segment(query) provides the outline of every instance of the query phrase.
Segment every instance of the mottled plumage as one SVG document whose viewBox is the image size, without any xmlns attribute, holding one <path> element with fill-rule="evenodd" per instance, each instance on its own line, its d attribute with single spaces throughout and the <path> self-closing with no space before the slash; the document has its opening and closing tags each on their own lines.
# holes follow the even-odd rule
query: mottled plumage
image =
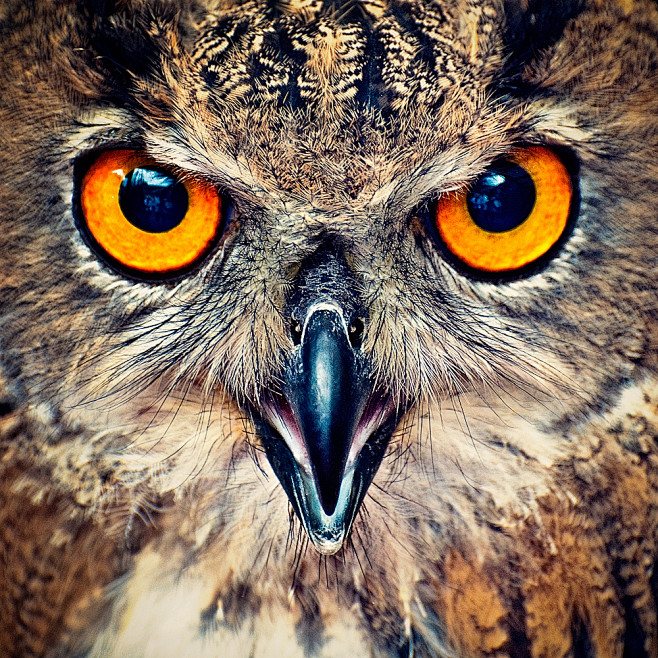
<svg viewBox="0 0 658 658">
<path fill-rule="evenodd" d="M 658 8 L 648 0 L 537 1 L 285 0 L 4 2 L 0 6 L 0 579 L 0 654 L 11 656 L 654 656 L 658 651 L 656 558 L 658 523 L 657 201 L 658 197 Z M 317 304 L 339 309 L 360 372 L 382 401 L 391 428 L 363 448 L 386 451 L 346 539 L 325 548 L 306 532 L 281 483 L 280 445 L 271 409 L 290 397 L 291 369 Z M 132 276 L 98 255 L 81 225 L 80 183 L 93 157 L 107 148 L 137 148 L 175 174 L 217 186 L 229 211 L 218 245 L 195 268 L 164 280 Z M 560 154 L 574 182 L 576 224 L 548 256 L 517 276 L 472 276 L 444 257 L 430 217 L 438 199 L 465 189 L 502 156 L 528 145 L 547 145 Z"/>
</svg>

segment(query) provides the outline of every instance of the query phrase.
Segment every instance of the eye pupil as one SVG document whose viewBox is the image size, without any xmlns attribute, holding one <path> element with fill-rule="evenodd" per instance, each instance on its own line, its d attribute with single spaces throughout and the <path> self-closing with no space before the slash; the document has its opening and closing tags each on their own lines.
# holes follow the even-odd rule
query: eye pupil
<svg viewBox="0 0 658 658">
<path fill-rule="evenodd" d="M 119 191 L 119 206 L 126 219 L 137 228 L 150 233 L 164 233 L 178 226 L 184 218 L 188 209 L 188 194 L 183 183 L 168 174 L 149 168 L 138 167 L 129 172 L 121 183 Z"/>
<path fill-rule="evenodd" d="M 477 226 L 486 231 L 496 233 L 509 231 L 521 225 L 528 217 L 532 211 L 536 200 L 535 186 L 531 177 L 523 168 L 511 162 L 505 161 L 493 165 L 475 184 L 469 191 L 467 198 L 467 204 L 470 215 Z"/>
</svg>

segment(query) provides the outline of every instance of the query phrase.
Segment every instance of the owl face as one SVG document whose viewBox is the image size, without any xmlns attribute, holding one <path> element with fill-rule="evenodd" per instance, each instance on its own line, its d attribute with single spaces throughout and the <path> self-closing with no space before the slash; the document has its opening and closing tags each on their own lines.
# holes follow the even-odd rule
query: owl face
<svg viewBox="0 0 658 658">
<path fill-rule="evenodd" d="M 102 14 L 61 4 L 34 7 L 31 26 L 7 41 L 2 87 L 13 89 L 3 111 L 4 159 L 2 364 L 8 396 L 29 406 L 29 417 L 47 438 L 19 445 L 81 509 L 130 535 L 134 519 L 159 509 L 167 537 L 211 572 L 207 587 L 220 592 L 251 581 L 256 566 L 269 565 L 259 587 L 288 584 L 296 566 L 339 552 L 333 567 L 341 587 L 359 591 L 351 569 L 363 554 L 371 564 L 393 564 L 402 582 L 419 582 L 456 546 L 469 545 L 480 558 L 497 552 L 492 530 L 539 514 L 538 499 L 572 485 L 559 479 L 562 467 L 587 442 L 593 418 L 613 412 L 629 387 L 650 377 L 656 290 L 655 169 L 656 99 L 647 76 L 655 69 L 654 8 L 627 10 L 620 5 L 539 7 L 539 3 L 293 2 L 118 5 Z M 25 60 L 23 43 L 35 43 L 44 56 Z M 383 595 L 377 610 L 399 609 Z"/>
</svg>

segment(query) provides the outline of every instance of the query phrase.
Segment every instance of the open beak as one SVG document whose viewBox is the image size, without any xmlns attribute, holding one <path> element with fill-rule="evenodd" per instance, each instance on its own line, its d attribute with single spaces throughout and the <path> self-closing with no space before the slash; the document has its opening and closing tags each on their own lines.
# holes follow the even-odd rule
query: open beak
<svg viewBox="0 0 658 658">
<path fill-rule="evenodd" d="M 299 343 L 285 369 L 282 393 L 266 400 L 258 428 L 270 463 L 314 546 L 323 554 L 333 554 L 343 546 L 370 484 L 378 469 L 400 415 L 389 396 L 373 389 L 368 365 L 359 348 L 350 342 L 348 326 L 338 305 L 328 302 L 314 305 L 307 312 Z"/>
</svg>

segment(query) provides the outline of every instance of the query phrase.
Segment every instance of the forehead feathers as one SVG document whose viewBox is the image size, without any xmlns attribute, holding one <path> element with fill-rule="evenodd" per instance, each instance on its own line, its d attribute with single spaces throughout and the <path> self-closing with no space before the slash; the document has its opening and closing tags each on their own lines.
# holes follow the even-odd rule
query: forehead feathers
<svg viewBox="0 0 658 658">
<path fill-rule="evenodd" d="M 92 30 L 89 39 L 95 68 L 111 79 L 112 100 L 140 115 L 151 136 L 161 134 L 161 143 L 186 150 L 189 157 L 221 158 L 227 156 L 244 163 L 262 186 L 319 203 L 342 198 L 346 203 L 374 193 L 380 184 L 410 170 L 457 139 L 474 140 L 468 133 L 482 104 L 487 83 L 501 64 L 502 38 L 494 28 L 500 12 L 489 4 L 386 2 L 325 2 L 289 0 L 278 2 L 217 3 L 213 6 L 153 4 L 127 19 L 118 9 L 92 20 L 104 28 Z M 481 140 L 488 126 L 476 126 Z M 501 129 L 494 124 L 488 128 L 493 133 Z"/>
</svg>

